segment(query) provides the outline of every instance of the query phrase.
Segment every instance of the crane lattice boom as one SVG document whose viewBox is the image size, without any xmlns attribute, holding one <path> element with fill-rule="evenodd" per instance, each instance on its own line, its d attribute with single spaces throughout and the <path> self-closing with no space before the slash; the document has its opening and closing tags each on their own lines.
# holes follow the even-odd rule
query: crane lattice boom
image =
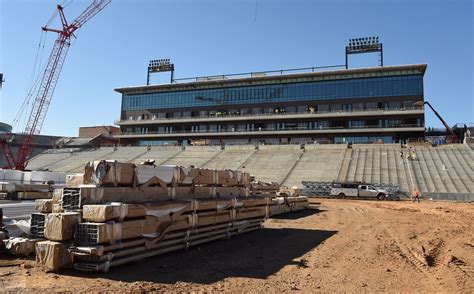
<svg viewBox="0 0 474 294">
<path fill-rule="evenodd" d="M 71 36 L 74 36 L 74 32 L 89 20 L 111 2 L 111 0 L 95 0 L 69 25 L 63 12 L 63 8 L 59 5 L 57 7 L 62 23 L 62 30 L 53 29 L 45 27 L 41 28 L 45 31 L 50 31 L 58 33 L 58 37 L 55 43 L 42 76 L 41 82 L 24 132 L 24 138 L 15 159 L 8 145 L 8 139 L 11 138 L 11 134 L 7 134 L 4 138 L 0 140 L 0 145 L 4 152 L 7 162 L 9 168 L 14 168 L 18 170 L 24 170 L 27 164 L 27 160 L 33 149 L 33 137 L 40 133 L 50 103 L 62 68 L 70 45 Z"/>
</svg>

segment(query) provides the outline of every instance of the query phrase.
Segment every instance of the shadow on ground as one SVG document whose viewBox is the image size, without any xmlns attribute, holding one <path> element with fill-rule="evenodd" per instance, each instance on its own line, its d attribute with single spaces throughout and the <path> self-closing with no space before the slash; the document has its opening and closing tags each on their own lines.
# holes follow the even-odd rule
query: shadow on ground
<svg viewBox="0 0 474 294">
<path fill-rule="evenodd" d="M 5 268 L 17 266 L 23 264 L 27 261 L 34 261 L 35 257 L 34 256 L 22 257 L 14 256 L 1 252 L 0 253 L 0 268 Z"/>
<path fill-rule="evenodd" d="M 155 257 L 113 268 L 107 273 L 83 273 L 70 270 L 62 272 L 64 274 L 89 278 L 103 278 L 128 282 L 143 281 L 163 283 L 187 282 L 208 284 L 219 281 L 228 277 L 242 277 L 263 279 L 277 272 L 285 266 L 290 265 L 301 267 L 302 261 L 297 259 L 337 233 L 337 231 L 331 231 L 296 229 L 265 229 L 241 235 L 228 240 L 218 241 L 192 248 L 187 251 L 181 251 Z"/>
<path fill-rule="evenodd" d="M 317 209 L 319 208 L 313 208 L 301 210 L 299 211 L 290 212 L 277 215 L 270 217 L 273 219 L 282 219 L 293 220 L 310 216 L 319 213 L 324 212 L 327 210 Z"/>
</svg>

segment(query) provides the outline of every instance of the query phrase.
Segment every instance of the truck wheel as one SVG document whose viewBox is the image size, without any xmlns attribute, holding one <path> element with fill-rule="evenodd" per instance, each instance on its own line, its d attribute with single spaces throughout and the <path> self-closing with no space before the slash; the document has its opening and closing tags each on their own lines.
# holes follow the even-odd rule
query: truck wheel
<svg viewBox="0 0 474 294">
<path fill-rule="evenodd" d="M 385 194 L 381 193 L 377 195 L 377 199 L 381 201 L 384 200 L 385 200 L 386 197 Z"/>
<path fill-rule="evenodd" d="M 338 196 L 338 198 L 343 199 L 344 199 L 346 195 L 343 193 L 339 193 Z"/>
</svg>

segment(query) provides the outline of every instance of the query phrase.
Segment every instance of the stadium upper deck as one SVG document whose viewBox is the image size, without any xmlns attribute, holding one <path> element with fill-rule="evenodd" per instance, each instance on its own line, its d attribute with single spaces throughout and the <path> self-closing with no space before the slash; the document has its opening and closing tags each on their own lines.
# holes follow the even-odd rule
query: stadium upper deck
<svg viewBox="0 0 474 294">
<path fill-rule="evenodd" d="M 254 143 L 303 143 L 317 141 L 336 143 L 367 143 L 379 141 L 392 144 L 410 138 L 422 138 L 424 134 L 424 108 L 414 106 L 415 102 L 424 101 L 423 78 L 427 66 L 423 64 L 412 65 L 390 66 L 275 75 L 268 76 L 264 73 L 253 74 L 249 77 L 228 78 L 224 76 L 205 78 L 196 78 L 191 82 L 120 88 L 116 89 L 122 96 L 121 119 L 117 122 L 122 132 L 117 136 L 121 144 L 144 145 L 158 145 L 166 143 L 185 143 L 190 139 L 207 140 L 211 143 L 241 144 Z"/>
</svg>

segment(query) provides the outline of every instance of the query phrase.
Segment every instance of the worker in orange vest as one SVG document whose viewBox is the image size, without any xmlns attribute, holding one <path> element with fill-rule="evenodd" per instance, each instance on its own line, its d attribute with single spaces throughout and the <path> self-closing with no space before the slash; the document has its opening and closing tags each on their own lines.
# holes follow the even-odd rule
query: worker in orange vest
<svg viewBox="0 0 474 294">
<path fill-rule="evenodd" d="M 412 195 L 413 201 L 413 202 L 418 201 L 416 202 L 420 203 L 420 192 L 416 187 L 413 191 Z"/>
</svg>

